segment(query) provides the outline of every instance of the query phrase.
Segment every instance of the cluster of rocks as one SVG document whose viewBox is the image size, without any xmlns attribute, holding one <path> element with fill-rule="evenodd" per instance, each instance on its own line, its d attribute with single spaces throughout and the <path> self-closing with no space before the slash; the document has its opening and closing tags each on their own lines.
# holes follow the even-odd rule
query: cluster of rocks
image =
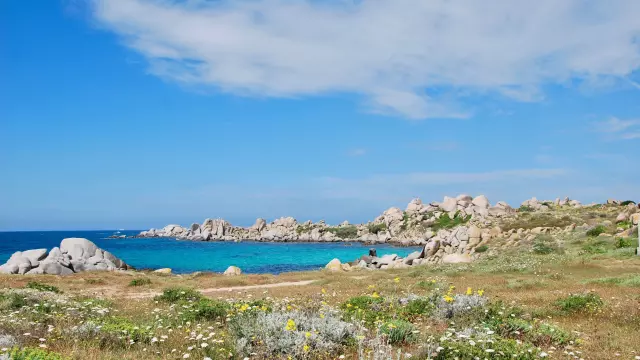
<svg viewBox="0 0 640 360">
<path fill-rule="evenodd" d="M 207 219 L 201 224 L 194 223 L 187 228 L 173 224 L 160 229 L 153 229 L 141 232 L 137 237 L 174 237 L 180 239 L 203 241 L 237 241 L 244 240 L 267 241 L 323 242 L 344 241 L 357 241 L 369 243 L 399 243 L 405 245 L 424 245 L 436 234 L 429 229 L 442 216 L 447 216 L 452 219 L 456 217 L 464 217 L 468 221 L 482 222 L 486 219 L 494 219 L 514 214 L 515 210 L 506 203 L 501 201 L 492 206 L 484 195 L 473 197 L 464 194 L 456 197 L 445 196 L 442 202 L 423 203 L 420 199 L 413 199 L 404 210 L 396 207 L 389 208 L 370 223 L 353 225 L 345 221 L 337 226 L 329 226 L 324 221 L 299 223 L 294 217 L 282 217 L 269 223 L 260 217 L 251 227 L 237 227 L 222 219 Z"/>
<path fill-rule="evenodd" d="M 55 247 L 49 251 L 46 249 L 37 249 L 15 252 L 6 263 L 0 266 L 0 273 L 13 274 L 42 274 L 65 275 L 84 271 L 103 270 L 107 271 L 132 269 L 131 267 L 109 252 L 99 248 L 92 242 L 83 238 L 67 238 L 61 241 L 60 247 Z"/>
<path fill-rule="evenodd" d="M 523 201 L 520 206 L 530 208 L 534 210 L 542 211 L 549 210 L 553 206 L 569 206 L 577 208 L 582 206 L 581 202 L 577 200 L 572 200 L 567 197 L 563 199 L 557 198 L 554 200 L 539 200 L 535 197 L 531 197 L 533 198 Z"/>
</svg>

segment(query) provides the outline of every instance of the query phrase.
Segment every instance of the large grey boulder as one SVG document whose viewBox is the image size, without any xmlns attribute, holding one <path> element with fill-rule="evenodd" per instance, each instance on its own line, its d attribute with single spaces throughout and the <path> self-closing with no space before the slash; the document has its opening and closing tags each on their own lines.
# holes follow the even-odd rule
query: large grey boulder
<svg viewBox="0 0 640 360">
<path fill-rule="evenodd" d="M 95 255 L 97 247 L 94 243 L 86 239 L 82 238 L 67 238 L 62 240 L 60 247 L 61 252 L 64 254 L 68 254 L 73 260 L 80 259 L 87 259 Z"/>
<path fill-rule="evenodd" d="M 0 266 L 0 273 L 13 274 L 38 274 L 67 275 L 76 272 L 99 270 L 107 270 L 126 269 L 130 268 L 127 264 L 107 251 L 100 249 L 92 242 L 83 238 L 68 238 L 61 241 L 60 248 L 54 247 L 51 251 L 47 253 L 46 249 L 37 249 L 14 253 L 6 263 Z"/>
</svg>

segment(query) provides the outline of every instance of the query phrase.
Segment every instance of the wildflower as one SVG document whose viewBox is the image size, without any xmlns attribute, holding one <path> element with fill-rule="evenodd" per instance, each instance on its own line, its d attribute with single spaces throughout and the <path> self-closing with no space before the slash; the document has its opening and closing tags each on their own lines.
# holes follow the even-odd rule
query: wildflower
<svg viewBox="0 0 640 360">
<path fill-rule="evenodd" d="M 466 293 L 466 295 L 470 295 L 469 296 L 473 294 L 472 289 L 471 287 L 468 287 Z"/>
<path fill-rule="evenodd" d="M 305 335 L 306 338 L 310 338 L 312 334 L 310 332 L 306 332 Z"/>
<path fill-rule="evenodd" d="M 322 294 L 326 294 L 326 289 L 322 288 L 321 290 Z"/>
<path fill-rule="evenodd" d="M 183 355 L 184 360 L 185 359 L 190 358 L 190 354 L 186 353 Z"/>
<path fill-rule="evenodd" d="M 454 301 L 454 298 L 447 294 L 443 298 L 445 301 L 446 302 L 450 303 Z"/>
<path fill-rule="evenodd" d="M 208 345 L 208 343 L 202 343 L 201 346 L 202 348 L 206 348 Z"/>
<path fill-rule="evenodd" d="M 296 325 L 294 321 L 295 320 L 289 319 L 286 324 L 285 330 L 290 331 L 295 331 L 296 329 Z"/>
<path fill-rule="evenodd" d="M 378 298 L 380 297 L 377 292 L 372 292 L 374 293 L 370 296 L 373 298 Z"/>
<path fill-rule="evenodd" d="M 478 290 L 477 293 L 479 296 L 483 296 L 484 292 L 484 290 Z"/>
<path fill-rule="evenodd" d="M 304 352 L 308 352 L 309 350 L 309 345 L 304 344 L 306 345 L 303 346 L 303 350 Z"/>
<path fill-rule="evenodd" d="M 47 348 L 47 345 L 45 344 L 40 344 L 39 347 L 42 348 Z"/>
<path fill-rule="evenodd" d="M 400 279 L 401 278 L 398 277 L 394 278 L 394 282 L 397 283 L 401 282 L 400 281 Z"/>
</svg>

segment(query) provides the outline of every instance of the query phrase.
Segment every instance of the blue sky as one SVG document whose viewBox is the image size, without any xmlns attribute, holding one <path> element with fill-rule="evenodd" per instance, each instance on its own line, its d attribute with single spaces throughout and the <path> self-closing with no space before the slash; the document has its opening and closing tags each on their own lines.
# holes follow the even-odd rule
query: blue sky
<svg viewBox="0 0 640 360">
<path fill-rule="evenodd" d="M 605 201 L 608 197 L 639 200 L 640 188 L 640 25 L 640 3 L 634 0 L 610 2 L 552 1 L 486 1 L 479 10 L 477 2 L 359 1 L 179 1 L 136 0 L 40 2 L 9 0 L 0 5 L 0 230 L 147 228 L 173 223 L 186 224 L 218 216 L 244 226 L 261 217 L 293 216 L 300 220 L 367 221 L 393 205 L 403 207 L 415 196 L 430 202 L 461 193 L 486 194 L 492 202 L 504 200 L 514 205 L 532 196 L 547 199 L 567 196 L 586 202 Z"/>
</svg>

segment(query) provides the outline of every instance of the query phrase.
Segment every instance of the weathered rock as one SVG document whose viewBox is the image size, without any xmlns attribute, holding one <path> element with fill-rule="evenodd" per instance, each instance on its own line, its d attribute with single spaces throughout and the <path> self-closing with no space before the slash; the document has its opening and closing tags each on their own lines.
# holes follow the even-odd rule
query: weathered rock
<svg viewBox="0 0 640 360">
<path fill-rule="evenodd" d="M 470 263 L 472 262 L 472 258 L 467 254 L 446 254 L 442 259 L 442 263 L 448 264 L 459 263 Z"/>
<path fill-rule="evenodd" d="M 241 275 L 242 273 L 241 269 L 239 267 L 233 266 L 229 266 L 224 272 L 223 274 L 229 276 L 234 276 Z"/>
<path fill-rule="evenodd" d="M 640 213 L 635 213 L 630 216 L 630 219 L 633 225 L 639 225 L 640 221 Z"/>
<path fill-rule="evenodd" d="M 329 262 L 324 268 L 330 271 L 342 271 L 342 265 L 339 259 L 335 258 Z"/>
<path fill-rule="evenodd" d="M 158 269 L 152 272 L 160 274 L 168 275 L 172 274 L 172 269 L 170 268 L 160 268 L 162 269 Z"/>
<path fill-rule="evenodd" d="M 622 211 L 616 218 L 615 222 L 618 223 L 626 221 L 628 218 L 628 214 L 623 212 Z"/>
<path fill-rule="evenodd" d="M 63 254 L 68 254 L 73 259 L 89 258 L 95 255 L 96 250 L 98 249 L 96 245 L 92 242 L 86 239 L 82 238 L 67 238 L 62 240 L 60 247 L 60 249 Z"/>
<path fill-rule="evenodd" d="M 476 197 L 475 197 L 472 202 L 473 204 L 474 205 L 480 208 L 488 209 L 490 207 L 490 203 L 486 196 L 484 195 L 480 195 Z"/>
<path fill-rule="evenodd" d="M 445 196 L 443 201 L 439 206 L 443 211 L 448 212 L 456 211 L 457 207 L 457 200 L 454 198 L 450 198 L 452 197 Z"/>
<path fill-rule="evenodd" d="M 54 262 L 43 262 L 40 266 L 44 274 L 61 275 L 66 275 L 73 274 L 72 270 L 58 263 Z"/>
</svg>

